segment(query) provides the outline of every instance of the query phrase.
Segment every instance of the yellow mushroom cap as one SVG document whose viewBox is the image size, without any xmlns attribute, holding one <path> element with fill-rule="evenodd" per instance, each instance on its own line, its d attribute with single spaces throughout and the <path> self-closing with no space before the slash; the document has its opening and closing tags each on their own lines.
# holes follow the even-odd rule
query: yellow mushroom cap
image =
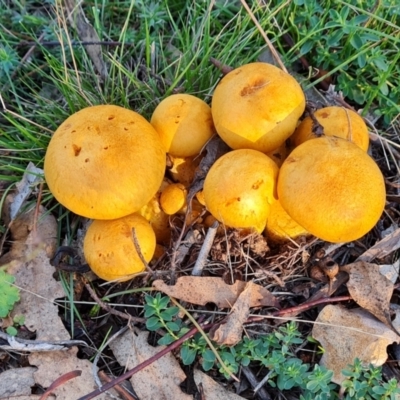
<svg viewBox="0 0 400 400">
<path fill-rule="evenodd" d="M 202 148 L 214 133 L 210 106 L 202 100 L 192 95 L 186 94 L 174 94 L 163 99 L 154 111 L 150 122 L 159 134 L 167 152 L 174 156 L 181 157 L 189 157 L 199 154 Z"/>
<path fill-rule="evenodd" d="M 266 153 L 274 150 L 281 146 L 288 137 L 294 132 L 298 120 L 304 111 L 305 107 L 305 97 L 301 87 L 293 77 L 271 64 L 257 62 L 244 65 L 225 75 L 217 86 L 213 95 L 211 108 L 216 130 L 223 140 L 233 149 L 245 148 L 258 150 Z"/>
<path fill-rule="evenodd" d="M 102 279 L 109 281 L 114 280 L 124 281 L 132 278 L 132 275 L 144 271 L 145 267 L 136 250 L 134 242 L 132 230 L 135 229 L 135 235 L 144 259 L 148 262 L 152 259 L 156 245 L 156 240 L 154 232 L 149 223 L 145 218 L 137 214 L 133 214 L 114 220 L 94 220 L 87 230 L 84 240 L 84 255 L 87 262 L 94 273 Z"/>
<path fill-rule="evenodd" d="M 299 224 L 312 234 L 321 239 L 331 242 L 347 242 L 358 239 L 371 230 L 380 218 L 385 205 L 385 186 L 383 176 L 379 168 L 372 158 L 355 144 L 344 139 L 333 137 L 326 136 L 309 140 L 296 147 L 284 162 L 280 170 L 278 180 L 278 197 L 285 211 Z"/>
<path fill-rule="evenodd" d="M 169 221 L 169 216 L 161 208 L 159 200 L 159 193 L 157 193 L 149 202 L 138 211 L 139 214 L 145 218 L 149 222 L 153 229 L 156 236 L 157 243 L 162 244 L 169 244 L 171 237 L 171 229 Z"/>
<path fill-rule="evenodd" d="M 138 210 L 151 199 L 157 191 L 164 176 L 166 161 L 166 154 L 158 134 L 147 120 L 134 111 L 113 105 L 101 105 L 85 108 L 67 118 L 54 133 L 47 149 L 44 165 L 45 178 L 50 190 L 59 202 L 74 213 L 93 219 L 115 219 L 132 213 Z"/>
<path fill-rule="evenodd" d="M 265 233 L 270 240 L 277 242 L 282 242 L 288 240 L 289 238 L 294 239 L 302 236 L 306 236 L 309 234 L 306 229 L 301 226 L 295 221 L 291 218 L 283 208 L 279 200 L 274 200 L 271 206 L 270 213 L 267 219 Z"/>
<path fill-rule="evenodd" d="M 184 185 L 179 183 L 175 183 L 167 186 L 162 192 L 160 198 L 160 203 L 161 207 L 166 214 L 171 215 L 175 214 L 179 211 L 186 205 L 186 201 L 187 191 Z"/>
<path fill-rule="evenodd" d="M 369 134 L 367 126 L 361 116 L 355 112 L 346 108 L 337 106 L 331 106 L 329 107 L 322 108 L 314 112 L 314 116 L 324 129 L 324 135 L 340 137 L 356 144 L 365 151 L 367 151 L 369 146 Z M 290 139 L 290 141 L 294 146 L 298 146 L 305 141 L 317 137 L 312 131 L 313 123 L 312 119 L 308 116 L 301 122 Z"/>
<path fill-rule="evenodd" d="M 273 201 L 278 171 L 277 165 L 267 156 L 261 152 L 249 149 L 230 151 L 217 160 L 210 169 L 205 179 L 203 192 L 207 209 L 215 218 L 227 226 L 235 228 L 252 228 L 259 232 L 264 229 L 270 210 L 270 205 Z"/>
<path fill-rule="evenodd" d="M 183 184 L 185 187 L 189 187 L 193 182 L 194 176 L 197 169 L 203 157 L 202 155 L 198 155 L 193 157 L 172 157 L 172 167 L 168 171 L 171 176 L 173 180 Z"/>
</svg>

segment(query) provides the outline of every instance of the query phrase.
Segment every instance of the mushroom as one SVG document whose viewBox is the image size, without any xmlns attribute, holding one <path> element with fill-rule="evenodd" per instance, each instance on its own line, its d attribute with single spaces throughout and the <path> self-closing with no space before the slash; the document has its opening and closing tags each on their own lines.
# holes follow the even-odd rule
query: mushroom
<svg viewBox="0 0 400 400">
<path fill-rule="evenodd" d="M 280 170 L 277 184 L 279 201 L 287 213 L 299 224 L 312 234 L 321 239 L 331 242 L 347 242 L 358 239 L 371 230 L 379 219 L 384 209 L 386 197 L 384 179 L 380 169 L 371 157 L 357 145 L 344 139 L 330 136 L 325 136 L 307 141 L 294 149 L 284 162 Z"/>
<path fill-rule="evenodd" d="M 199 154 L 202 148 L 214 133 L 212 117 L 210 107 L 202 100 L 192 95 L 186 94 L 174 94 L 163 99 L 153 112 L 150 122 L 159 134 L 166 151 L 173 156 L 180 157 L 189 157 Z"/>
<path fill-rule="evenodd" d="M 305 108 L 305 97 L 300 85 L 292 76 L 271 64 L 256 62 L 237 68 L 225 75 L 217 86 L 213 95 L 211 109 L 216 130 L 223 140 L 233 149 L 245 148 L 258 150 L 265 153 L 272 151 L 280 147 L 295 130 L 297 123 Z"/>
<path fill-rule="evenodd" d="M 87 230 L 84 240 L 84 256 L 92 271 L 103 280 L 110 281 L 114 280 L 125 281 L 130 279 L 136 274 L 145 270 L 145 266 L 141 258 L 136 249 L 135 240 L 136 240 L 143 258 L 147 262 L 151 260 L 155 251 L 156 244 L 156 240 L 154 232 L 149 223 L 145 218 L 136 213 L 114 220 L 94 220 Z"/>
<path fill-rule="evenodd" d="M 82 109 L 65 120 L 55 132 L 51 139 L 45 156 L 44 167 L 45 178 L 50 190 L 59 202 L 74 213 L 92 219 L 115 219 L 136 212 L 151 199 L 157 191 L 163 179 L 166 163 L 166 154 L 158 134 L 147 120 L 134 111 L 113 105 L 100 105 Z"/>
<path fill-rule="evenodd" d="M 365 151 L 367 151 L 369 146 L 369 134 L 367 126 L 362 117 L 352 110 L 343 107 L 335 106 L 328 107 L 322 108 L 314 112 L 314 116 L 318 122 L 323 128 L 323 134 L 327 136 L 334 136 L 346 139 L 356 144 Z M 296 147 L 305 141 L 317 137 L 317 136 L 313 131 L 313 120 L 309 115 L 299 124 L 294 133 L 290 138 L 290 142 Z"/>
<path fill-rule="evenodd" d="M 272 202 L 270 212 L 266 223 L 265 234 L 269 240 L 278 243 L 284 242 L 290 239 L 296 239 L 300 237 L 309 235 L 305 228 L 304 228 L 291 218 L 281 205 L 280 201 L 276 199 Z"/>
<path fill-rule="evenodd" d="M 209 212 L 218 220 L 229 227 L 238 228 L 252 228 L 260 233 L 264 229 L 270 210 L 270 206 L 273 201 L 278 171 L 277 165 L 268 156 L 258 151 L 249 149 L 233 150 L 219 158 L 211 167 L 205 179 L 203 192 L 206 206 Z"/>
<path fill-rule="evenodd" d="M 202 155 L 197 155 L 190 157 L 171 157 L 172 161 L 172 165 L 171 168 L 168 168 L 168 171 L 173 180 L 177 182 L 182 183 L 185 187 L 189 187 L 193 182 L 194 176 L 197 169 L 203 157 Z"/>
<path fill-rule="evenodd" d="M 163 211 L 168 215 L 173 215 L 175 214 L 185 207 L 186 203 L 187 190 L 183 184 L 179 183 L 175 183 L 167 186 L 161 193 L 160 200 L 160 204 Z"/>
</svg>

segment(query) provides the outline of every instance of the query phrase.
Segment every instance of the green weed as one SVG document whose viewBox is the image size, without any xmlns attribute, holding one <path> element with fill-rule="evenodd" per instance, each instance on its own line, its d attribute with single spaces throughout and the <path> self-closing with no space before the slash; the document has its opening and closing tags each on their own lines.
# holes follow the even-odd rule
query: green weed
<svg viewBox="0 0 400 400">
<path fill-rule="evenodd" d="M 231 378 L 228 372 L 236 374 L 241 366 L 245 367 L 250 365 L 265 368 L 268 373 L 268 385 L 283 391 L 299 390 L 301 400 L 321 400 L 338 398 L 338 386 L 331 382 L 334 372 L 315 364 L 313 368 L 296 357 L 293 351 L 294 347 L 303 342 L 302 335 L 298 330 L 294 322 L 290 322 L 278 328 L 274 332 L 254 338 L 244 337 L 237 345 L 230 347 L 213 344 L 228 371 L 218 363 L 215 353 L 210 349 L 203 335 L 198 332 L 192 339 L 185 341 L 180 350 L 180 357 L 183 365 L 191 365 L 198 359 L 205 372 L 215 368 L 227 379 Z M 353 365 L 342 372 L 347 378 L 343 385 L 346 399 L 394 399 L 400 392 L 395 379 L 384 382 L 380 368 L 362 365 L 360 361 L 356 359 Z M 189 328 L 178 316 L 179 308 L 174 306 L 170 306 L 169 298 L 158 293 L 154 296 L 145 295 L 144 315 L 147 320 L 145 325 L 149 331 L 163 330 L 164 334 L 158 341 L 158 345 L 168 345 L 188 332 Z"/>
</svg>

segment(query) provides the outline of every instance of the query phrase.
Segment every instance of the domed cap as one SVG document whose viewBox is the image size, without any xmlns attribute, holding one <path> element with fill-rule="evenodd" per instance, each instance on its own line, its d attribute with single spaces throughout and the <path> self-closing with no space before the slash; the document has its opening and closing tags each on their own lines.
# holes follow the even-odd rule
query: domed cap
<svg viewBox="0 0 400 400">
<path fill-rule="evenodd" d="M 156 245 L 156 240 L 154 231 L 148 221 L 143 217 L 135 213 L 115 220 L 96 220 L 89 226 L 84 239 L 84 255 L 87 262 L 94 273 L 101 278 L 108 281 L 115 280 L 123 281 L 132 278 L 132 275 L 139 273 L 145 270 L 145 266 L 138 253 L 134 242 L 133 229 L 142 255 L 145 261 L 148 262 L 152 259 Z"/>
<path fill-rule="evenodd" d="M 158 135 L 150 123 L 136 112 L 114 105 L 100 105 L 83 109 L 67 118 L 56 131 L 51 139 L 45 156 L 44 169 L 46 181 L 55 198 L 64 206 L 76 214 L 95 219 L 114 219 L 136 212 L 155 195 L 163 179 L 166 162 L 166 154 Z"/>
<path fill-rule="evenodd" d="M 281 146 L 294 131 L 297 123 L 305 108 L 305 96 L 299 83 L 289 74 L 270 64 L 257 62 L 244 65 L 230 72 L 224 76 L 214 91 L 211 108 L 216 130 L 223 140 L 233 149 L 239 149 L 244 148 L 258 150 L 265 153 L 272 151 Z"/>
<path fill-rule="evenodd" d="M 384 209 L 386 197 L 384 178 L 378 166 L 368 154 L 355 144 L 344 139 L 328 136 L 309 140 L 296 147 L 286 159 L 280 169 L 277 186 L 279 201 L 287 213 L 299 224 L 316 237 L 333 243 L 347 242 L 359 239 L 372 229 L 379 219 Z"/>
</svg>

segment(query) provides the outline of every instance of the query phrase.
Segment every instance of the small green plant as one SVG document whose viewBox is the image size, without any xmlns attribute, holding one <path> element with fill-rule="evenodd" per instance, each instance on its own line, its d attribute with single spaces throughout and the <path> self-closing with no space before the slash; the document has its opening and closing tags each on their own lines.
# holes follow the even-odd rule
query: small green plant
<svg viewBox="0 0 400 400">
<path fill-rule="evenodd" d="M 15 278 L 11 275 L 5 272 L 3 268 L 0 271 L 0 318 L 6 317 L 13 308 L 16 302 L 20 300 L 19 292 L 18 288 L 13 285 Z"/>
<path fill-rule="evenodd" d="M 363 365 L 359 359 L 355 359 L 354 364 L 341 372 L 347 378 L 342 384 L 345 395 L 344 399 L 394 399 L 399 398 L 400 392 L 397 381 L 393 378 L 386 382 L 383 381 L 381 368 L 375 367 L 371 365 L 367 366 Z"/>
<path fill-rule="evenodd" d="M 10 326 L 6 328 L 6 332 L 11 336 L 16 336 L 18 332 L 17 328 L 25 324 L 25 316 L 21 315 L 16 315 L 13 319 L 13 326 Z"/>
<path fill-rule="evenodd" d="M 300 394 L 299 400 L 315 400 L 334 399 L 338 398 L 338 386 L 332 382 L 333 372 L 317 364 L 312 368 L 294 355 L 292 348 L 304 342 L 294 322 L 290 322 L 285 325 L 266 335 L 262 335 L 256 339 L 245 337 L 235 346 L 230 347 L 213 344 L 224 363 L 227 370 L 219 364 L 214 353 L 209 347 L 204 337 L 199 332 L 181 346 L 180 354 L 183 365 L 190 365 L 198 358 L 203 368 L 206 372 L 216 366 L 220 373 L 229 379 L 229 372 L 236 374 L 241 366 L 247 366 L 251 364 L 265 367 L 268 371 L 268 384 L 273 387 L 277 387 L 280 391 L 297 390 Z M 343 385 L 347 399 L 394 399 L 400 392 L 395 379 L 385 382 L 383 381 L 380 368 L 363 366 L 359 360 L 355 360 L 355 364 L 342 372 L 347 378 Z M 170 306 L 169 298 L 157 292 L 156 296 L 146 295 L 144 309 L 147 320 L 146 326 L 149 331 L 164 330 L 165 334 L 157 343 L 161 345 L 168 345 L 186 333 L 189 329 L 178 316 L 180 310 L 174 306 Z"/>
</svg>

